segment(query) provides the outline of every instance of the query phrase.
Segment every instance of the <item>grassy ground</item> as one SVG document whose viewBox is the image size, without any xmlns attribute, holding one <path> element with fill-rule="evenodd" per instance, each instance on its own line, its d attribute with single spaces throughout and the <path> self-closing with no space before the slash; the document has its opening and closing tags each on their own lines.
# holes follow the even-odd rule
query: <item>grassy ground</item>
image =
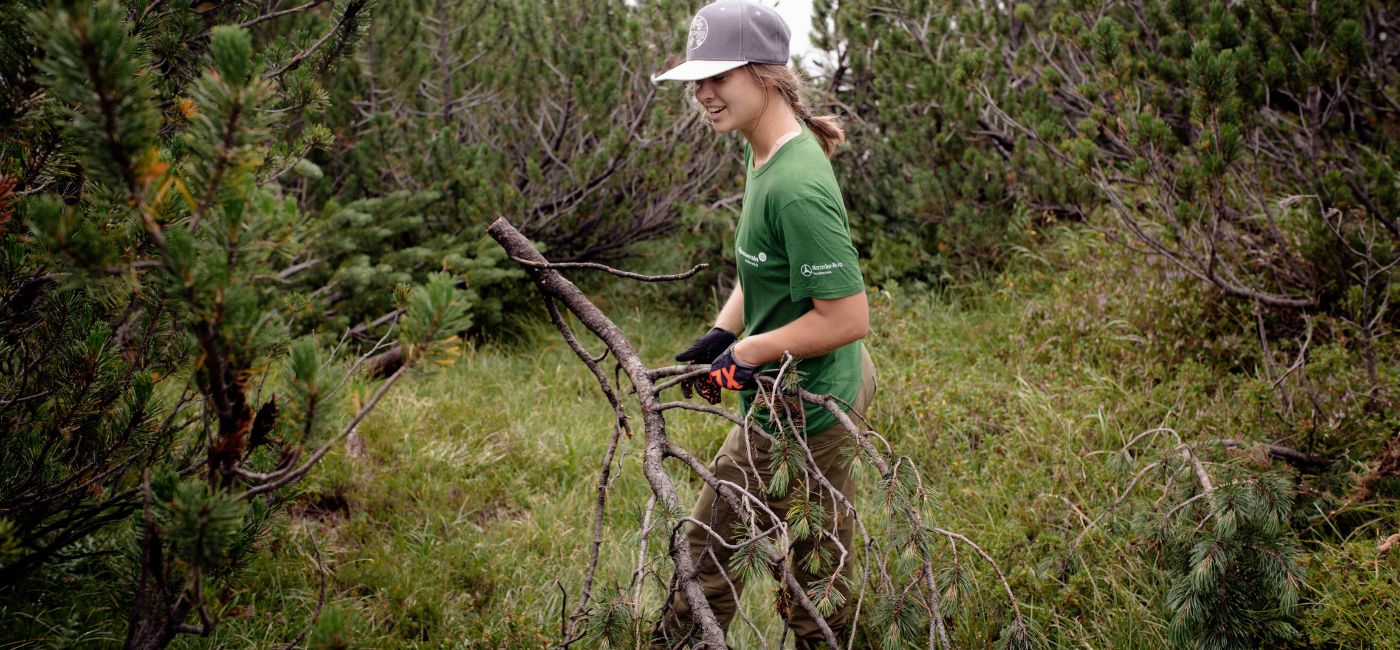
<svg viewBox="0 0 1400 650">
<path fill-rule="evenodd" d="M 1089 234 L 1066 231 L 992 281 L 939 294 L 900 288 L 871 293 L 872 333 L 867 341 L 880 374 L 871 423 L 917 463 L 938 498 L 930 523 L 968 535 L 996 559 L 1049 647 L 1154 648 L 1167 646 L 1165 594 L 1173 575 L 1134 522 L 1164 490 L 1152 478 L 1085 537 L 1075 555 L 1070 541 L 1118 496 L 1139 466 L 1170 448 L 1150 443 L 1139 455 L 1099 454 L 1152 427 L 1171 427 L 1187 442 L 1229 438 L 1277 441 L 1326 453 L 1352 449 L 1332 478 L 1309 479 L 1318 498 L 1299 507 L 1325 508 L 1397 425 L 1393 415 L 1347 411 L 1347 391 L 1359 384 L 1354 355 L 1340 342 L 1318 347 L 1308 373 L 1320 382 L 1322 406 L 1347 416 L 1328 422 L 1305 421 L 1301 410 L 1279 416 L 1278 396 L 1264 379 L 1250 321 L 1188 284 L 1172 281 Z M 561 589 L 576 597 L 588 555 L 596 481 L 608 439 L 610 410 L 590 375 L 547 323 L 536 323 L 520 344 L 470 347 L 455 365 L 419 374 L 391 394 L 344 449 L 331 455 L 299 488 L 293 514 L 275 528 L 262 555 L 221 599 L 221 622 L 212 640 L 182 637 L 176 645 L 191 647 L 270 647 L 294 636 L 314 608 L 318 585 L 313 536 L 330 571 L 328 601 L 312 645 L 333 646 L 338 638 L 353 647 L 542 647 L 558 639 Z M 1308 527 L 1316 512 L 1297 515 L 1309 579 L 1297 620 L 1303 632 L 1298 647 L 1386 646 L 1400 643 L 1400 558 L 1376 554 L 1376 542 L 1400 525 L 1395 499 L 1385 496 L 1333 524 Z M 715 306 L 676 303 L 667 288 L 618 283 L 594 295 L 652 365 L 661 365 L 709 325 Z M 628 444 L 610 496 L 598 591 L 626 585 L 634 561 L 638 515 L 648 496 L 636 442 Z M 993 572 L 979 565 L 972 574 L 974 592 L 961 600 L 951 628 L 959 647 L 989 647 L 1010 614 Z M 705 459 L 716 451 L 728 426 L 705 414 L 677 412 L 667 417 L 672 437 Z M 780 635 L 769 582 L 748 590 L 743 603 L 770 642 Z M 1256 455 L 1212 451 L 1212 469 L 1266 466 Z M 681 502 L 689 507 L 699 483 L 672 464 Z M 108 618 L 85 620 L 80 627 L 120 634 L 120 615 L 113 605 Z M 734 647 L 757 647 L 751 632 L 736 623 L 730 637 Z M 1383 366 L 1389 386 L 1398 385 L 1393 354 Z M 646 607 L 660 605 L 654 580 L 644 593 Z M 46 613 L 46 620 L 63 621 L 61 602 Z M 868 476 L 860 500 L 873 507 Z"/>
</svg>

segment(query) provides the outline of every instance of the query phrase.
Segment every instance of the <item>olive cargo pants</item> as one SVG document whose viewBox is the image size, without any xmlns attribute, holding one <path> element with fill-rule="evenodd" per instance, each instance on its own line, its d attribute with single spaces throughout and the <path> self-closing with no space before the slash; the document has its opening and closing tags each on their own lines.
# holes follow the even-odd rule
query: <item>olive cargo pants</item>
<svg viewBox="0 0 1400 650">
<path fill-rule="evenodd" d="M 798 488 L 797 480 L 790 481 L 788 494 L 779 498 L 764 495 L 758 487 L 757 473 L 766 487 L 773 479 L 768 439 L 760 434 L 750 434 L 747 445 L 740 426 L 734 425 L 710 467 L 716 477 L 743 486 L 764 500 L 777 516 L 785 518 Z M 687 537 L 702 589 L 721 625 L 726 631 L 737 610 L 737 596 L 744 588 L 743 576 L 728 570 L 732 551 L 718 544 L 707 544 L 710 534 L 701 527 L 686 523 Z M 854 485 L 850 473 L 851 448 L 857 443 L 839 423 L 824 431 L 809 437 L 809 447 L 817 468 L 847 500 L 854 501 Z M 827 535 L 815 535 L 793 542 L 791 556 L 794 574 L 803 587 L 830 574 L 840 556 L 840 549 Z M 734 543 L 733 525 L 740 520 L 724 499 L 717 499 L 715 491 L 707 483 L 703 488 L 691 515 Z M 836 535 L 848 552 L 842 574 L 849 579 L 856 558 L 852 543 L 852 520 L 844 511 L 837 520 L 837 502 L 815 483 L 811 492 L 821 494 L 820 504 L 827 511 L 828 531 L 833 521 L 837 521 Z M 685 636 L 684 629 L 690 625 L 689 607 L 680 592 L 672 594 L 669 610 L 660 628 L 666 639 L 655 639 L 656 647 L 665 647 L 667 641 L 674 643 Z M 822 639 L 820 629 L 804 608 L 793 599 L 788 610 L 787 623 L 798 640 L 798 648 L 809 647 L 804 642 Z M 876 369 L 862 341 L 861 386 L 853 407 L 864 414 L 876 391 Z M 818 543 L 831 552 L 831 562 L 823 568 L 827 575 L 811 575 L 804 567 L 806 557 Z M 843 630 L 848 616 L 849 590 L 843 583 L 837 583 L 846 603 L 825 619 L 834 630 Z M 770 526 L 765 515 L 760 515 L 761 526 Z M 690 635 L 687 645 L 698 639 L 698 632 Z"/>
</svg>

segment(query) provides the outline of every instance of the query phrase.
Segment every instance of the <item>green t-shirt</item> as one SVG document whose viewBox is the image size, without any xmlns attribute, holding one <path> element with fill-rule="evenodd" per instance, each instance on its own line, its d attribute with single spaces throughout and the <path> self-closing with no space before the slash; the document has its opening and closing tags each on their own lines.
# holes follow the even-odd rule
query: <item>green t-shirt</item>
<svg viewBox="0 0 1400 650">
<path fill-rule="evenodd" d="M 778 329 L 813 309 L 812 298 L 836 299 L 865 290 L 839 186 L 819 142 L 804 123 L 801 134 L 785 141 L 762 167 L 754 170 L 751 149 L 746 144 L 745 163 L 747 178 L 736 238 L 736 260 L 743 297 L 745 337 Z M 854 404 L 861 383 L 861 341 L 855 341 L 821 356 L 797 359 L 787 372 L 801 371 L 804 389 L 817 394 L 829 393 Z M 819 433 L 836 424 L 836 418 L 819 405 L 804 404 L 806 432 Z M 753 419 L 768 432 L 775 433 L 766 408 L 757 408 Z M 740 391 L 740 414 L 747 413 L 757 390 Z M 774 375 L 780 363 L 776 361 L 762 365 L 758 371 Z"/>
</svg>

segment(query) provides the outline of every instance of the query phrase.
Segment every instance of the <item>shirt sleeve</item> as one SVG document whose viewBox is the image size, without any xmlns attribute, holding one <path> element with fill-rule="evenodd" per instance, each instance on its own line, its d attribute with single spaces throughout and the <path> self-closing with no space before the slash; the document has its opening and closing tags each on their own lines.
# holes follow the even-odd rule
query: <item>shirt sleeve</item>
<svg viewBox="0 0 1400 650">
<path fill-rule="evenodd" d="M 824 197 L 811 197 L 792 200 L 778 211 L 779 228 L 789 262 L 790 297 L 795 302 L 809 297 L 824 299 L 842 298 L 864 290 L 864 284 L 858 261 L 858 255 L 850 237 L 847 219 L 840 207 Z"/>
</svg>

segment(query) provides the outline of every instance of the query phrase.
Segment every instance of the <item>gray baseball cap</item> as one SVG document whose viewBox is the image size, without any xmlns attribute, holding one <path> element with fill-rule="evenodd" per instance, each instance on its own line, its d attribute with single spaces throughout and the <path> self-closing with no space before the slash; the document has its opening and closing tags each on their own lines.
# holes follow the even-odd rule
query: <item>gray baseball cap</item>
<svg viewBox="0 0 1400 650">
<path fill-rule="evenodd" d="M 653 78 L 653 82 L 668 80 L 692 81 L 706 78 L 751 63 L 788 64 L 791 33 L 786 23 L 772 8 L 745 0 L 722 0 L 701 8 L 692 21 L 687 42 L 686 61 Z"/>
</svg>

